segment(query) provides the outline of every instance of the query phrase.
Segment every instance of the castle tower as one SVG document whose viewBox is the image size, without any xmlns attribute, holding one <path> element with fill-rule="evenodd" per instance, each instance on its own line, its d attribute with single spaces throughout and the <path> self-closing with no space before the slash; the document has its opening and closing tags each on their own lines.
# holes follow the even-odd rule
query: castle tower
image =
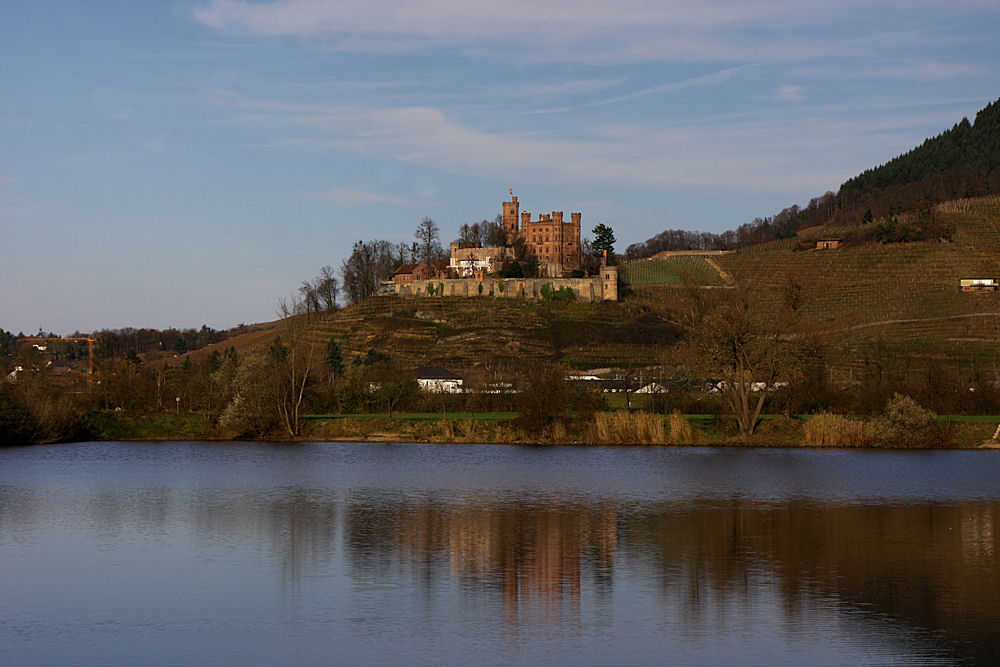
<svg viewBox="0 0 1000 667">
<path fill-rule="evenodd" d="M 519 220 L 519 206 L 517 197 L 512 195 L 509 202 L 505 201 L 502 205 L 503 219 L 503 226 L 508 235 L 512 238 L 518 234 L 519 228 L 518 224 Z"/>
<path fill-rule="evenodd" d="M 618 266 L 608 266 L 603 260 L 600 268 L 602 283 L 603 300 L 618 301 Z"/>
</svg>

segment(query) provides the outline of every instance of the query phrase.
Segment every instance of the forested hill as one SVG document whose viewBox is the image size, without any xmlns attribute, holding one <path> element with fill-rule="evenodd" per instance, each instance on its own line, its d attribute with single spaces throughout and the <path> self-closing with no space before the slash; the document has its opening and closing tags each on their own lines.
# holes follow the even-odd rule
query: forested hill
<svg viewBox="0 0 1000 667">
<path fill-rule="evenodd" d="M 970 170 L 980 176 L 987 176 L 1000 166 L 1000 99 L 980 111 L 971 125 L 966 117 L 950 129 L 933 138 L 928 139 L 920 146 L 891 160 L 883 165 L 866 171 L 844 183 L 839 191 L 873 189 L 905 184 L 918 181 L 929 175 L 942 173 L 952 169 Z"/>
<path fill-rule="evenodd" d="M 856 225 L 873 222 L 902 213 L 928 210 L 934 204 L 957 199 L 1000 193 L 1000 99 L 983 108 L 972 123 L 965 119 L 914 149 L 846 181 L 837 193 L 829 192 L 814 198 L 804 207 L 793 205 L 772 216 L 755 219 L 723 234 L 703 233 L 669 229 L 643 242 L 630 245 L 625 253 L 629 260 L 649 257 L 661 251 L 718 249 L 723 250 L 742 248 L 793 236 L 800 230 L 827 224 Z"/>
</svg>

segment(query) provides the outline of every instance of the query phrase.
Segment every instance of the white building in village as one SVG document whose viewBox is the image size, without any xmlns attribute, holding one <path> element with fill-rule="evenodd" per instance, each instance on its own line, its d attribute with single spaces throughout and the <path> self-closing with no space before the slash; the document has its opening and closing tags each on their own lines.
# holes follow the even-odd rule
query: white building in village
<svg viewBox="0 0 1000 667">
<path fill-rule="evenodd" d="M 463 378 L 460 376 L 446 369 L 437 367 L 419 367 L 415 373 L 417 382 L 421 390 L 431 393 L 459 393 L 463 391 Z"/>
</svg>

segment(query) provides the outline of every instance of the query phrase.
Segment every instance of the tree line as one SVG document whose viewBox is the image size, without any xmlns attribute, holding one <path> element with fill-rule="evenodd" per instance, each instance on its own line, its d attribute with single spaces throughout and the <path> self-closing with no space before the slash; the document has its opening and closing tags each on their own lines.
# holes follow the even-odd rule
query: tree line
<svg viewBox="0 0 1000 667">
<path fill-rule="evenodd" d="M 106 358 L 145 355 L 158 352 L 170 352 L 181 354 L 199 349 L 211 344 L 219 343 L 249 331 L 251 327 L 245 324 L 219 331 L 204 324 L 199 328 L 169 328 L 165 329 L 124 327 L 115 329 L 102 329 L 87 333 L 76 331 L 63 338 L 95 338 L 95 356 Z M 86 341 L 59 340 L 61 336 L 54 333 L 39 332 L 30 336 L 20 332 L 16 334 L 0 329 L 0 360 L 13 358 L 14 353 L 25 340 L 35 338 L 45 338 L 49 340 L 39 342 L 47 347 L 47 357 L 54 360 L 75 361 L 88 359 L 89 347 Z"/>
<path fill-rule="evenodd" d="M 20 372 L 12 381 L 0 381 L 0 442 L 42 442 L 87 437 L 119 419 L 115 415 L 159 415 L 175 412 L 198 416 L 216 436 L 234 438 L 299 437 L 306 415 L 417 412 L 508 411 L 520 414 L 515 425 L 526 434 L 567 432 L 607 407 L 605 395 L 585 383 L 566 381 L 573 371 L 557 362 L 522 361 L 496 354 L 465 370 L 466 392 L 454 395 L 420 392 L 412 366 L 388 349 L 350 350 L 350 340 L 317 337 L 313 325 L 318 314 L 297 296 L 280 304 L 281 319 L 270 342 L 245 351 L 214 349 L 211 354 L 144 364 L 131 355 L 95 359 L 96 381 L 88 390 L 84 378 L 64 381 L 41 370 Z M 743 440 L 755 434 L 764 413 L 805 414 L 825 413 L 882 415 L 891 420 L 904 413 L 921 418 L 929 443 L 935 436 L 928 410 L 945 413 L 995 414 L 1000 407 L 1000 370 L 984 360 L 963 368 L 901 354 L 878 341 L 853 355 L 861 361 L 849 378 L 837 370 L 838 341 L 799 333 L 798 315 L 801 304 L 791 283 L 786 290 L 779 316 L 761 308 L 753 288 L 744 285 L 732 290 L 683 289 L 662 304 L 650 304 L 651 315 L 671 323 L 678 336 L 664 348 L 659 369 L 622 369 L 620 387 L 628 396 L 653 379 L 669 390 L 643 395 L 642 408 L 653 411 L 726 415 L 732 420 L 734 435 Z M 20 364 L 38 352 L 20 345 L 13 357 Z"/>
</svg>

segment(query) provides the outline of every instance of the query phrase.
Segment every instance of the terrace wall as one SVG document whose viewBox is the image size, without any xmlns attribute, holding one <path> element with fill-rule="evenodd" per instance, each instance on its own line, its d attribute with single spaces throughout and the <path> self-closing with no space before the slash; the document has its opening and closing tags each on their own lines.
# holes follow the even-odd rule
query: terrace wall
<svg viewBox="0 0 1000 667">
<path fill-rule="evenodd" d="M 553 291 L 562 288 L 573 289 L 578 301 L 589 302 L 617 299 L 617 283 L 612 290 L 607 285 L 602 276 L 590 278 L 524 278 L 446 279 L 416 280 L 410 283 L 395 286 L 396 293 L 402 296 L 426 297 L 431 296 L 457 296 L 464 297 L 491 296 L 498 298 L 541 300 L 544 286 Z M 499 288 L 503 283 L 503 291 Z"/>
</svg>

